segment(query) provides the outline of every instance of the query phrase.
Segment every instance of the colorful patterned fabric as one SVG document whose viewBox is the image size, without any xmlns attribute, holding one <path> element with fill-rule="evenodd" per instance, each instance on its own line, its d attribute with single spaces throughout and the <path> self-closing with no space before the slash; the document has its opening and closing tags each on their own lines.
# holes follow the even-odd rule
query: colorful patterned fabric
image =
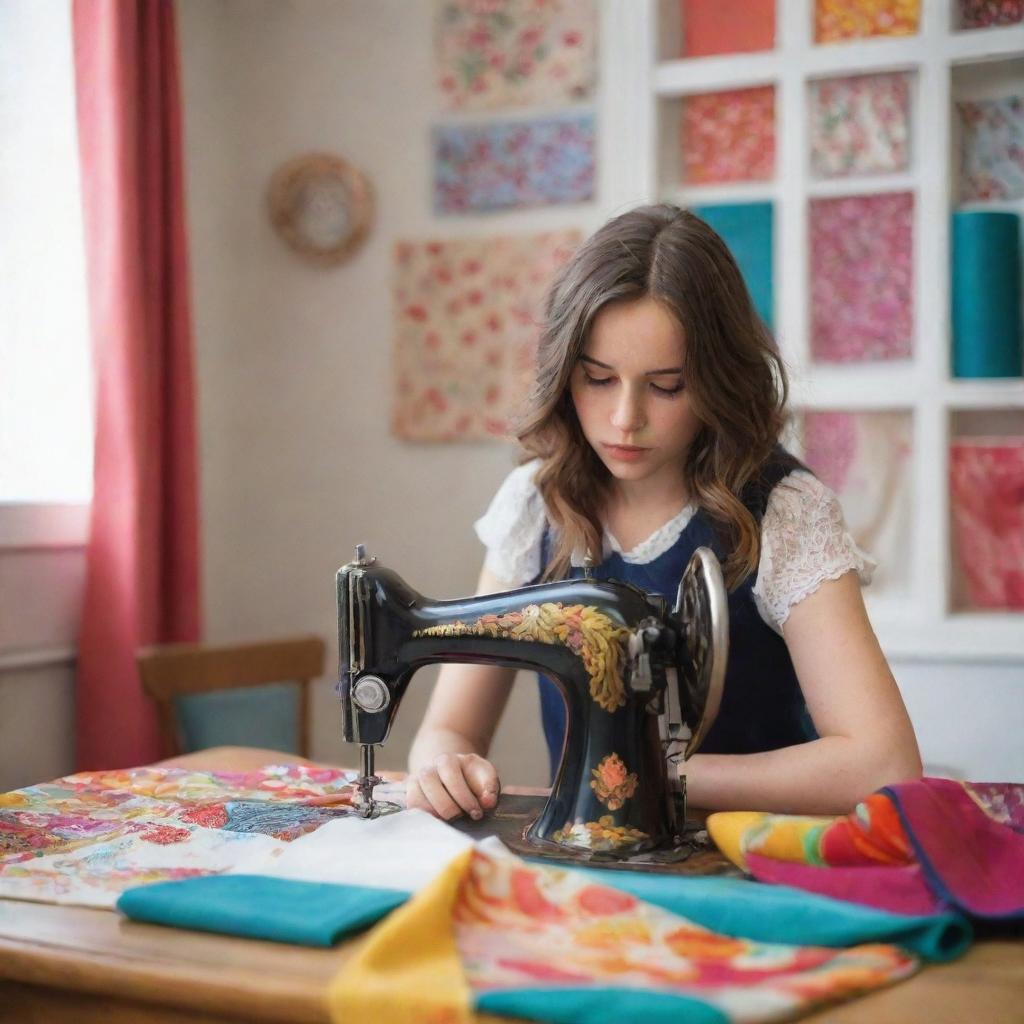
<svg viewBox="0 0 1024 1024">
<path fill-rule="evenodd" d="M 0 897 L 112 907 L 121 892 L 135 885 L 186 878 L 225 871 L 245 857 L 274 850 L 336 816 L 350 813 L 355 773 L 326 768 L 289 765 L 245 773 L 204 772 L 155 767 L 127 770 L 83 773 L 0 795 Z"/>
<path fill-rule="evenodd" d="M 960 201 L 1018 198 L 1024 196 L 1024 93 L 996 99 L 961 101 L 956 104 L 961 126 L 961 170 Z"/>
<path fill-rule="evenodd" d="M 437 214 L 483 211 L 585 201 L 594 197 L 595 128 L 593 115 L 587 114 L 524 122 L 472 126 L 451 125 L 434 128 L 434 204 Z"/>
<path fill-rule="evenodd" d="M 550 105 L 585 98 L 591 93 L 596 77 L 597 10 L 593 0 L 435 0 L 435 43 L 438 85 L 444 107 L 449 110 L 487 110 L 535 105 Z"/>
<path fill-rule="evenodd" d="M 330 986 L 329 1003 L 334 1020 L 383 1019 L 402 1022 L 468 1021 L 473 1010 L 544 1021 L 585 1020 L 602 1022 L 642 1019 L 654 1009 L 705 1021 L 759 1021 L 788 1016 L 905 978 L 914 972 L 918 961 L 890 945 L 868 944 L 845 949 L 768 944 L 722 935 L 572 870 L 529 864 L 514 856 L 475 850 L 461 854 L 433 884 L 382 923 Z"/>
<path fill-rule="evenodd" d="M 810 85 L 810 123 L 812 168 L 817 175 L 827 177 L 901 171 L 907 169 L 909 162 L 910 108 L 910 75 L 906 73 L 888 73 L 818 80 Z"/>
<path fill-rule="evenodd" d="M 773 86 L 759 87 L 693 95 L 684 99 L 681 132 L 683 182 L 687 184 L 704 184 L 737 181 L 767 181 L 773 177 L 775 160 L 775 91 Z"/>
<path fill-rule="evenodd" d="M 815 0 L 815 42 L 820 43 L 830 43 L 864 37 L 910 35 L 918 33 L 920 14 L 920 0 Z"/>
<path fill-rule="evenodd" d="M 396 319 L 392 429 L 397 437 L 415 441 L 480 440 L 506 434 L 510 418 L 525 396 L 532 379 L 544 297 L 557 269 L 567 260 L 582 238 L 576 230 L 568 230 L 528 236 L 508 236 L 397 243 L 395 250 L 395 295 Z"/>
<path fill-rule="evenodd" d="M 983 28 L 1016 24 L 1024 20 L 1024 0 L 960 0 L 960 27 L 966 29 Z"/>
<path fill-rule="evenodd" d="M 975 784 L 928 778 L 884 788 L 866 799 L 847 817 L 816 818 L 748 812 L 726 812 L 709 816 L 707 828 L 720 849 L 739 866 L 760 880 L 778 882 L 900 913 L 934 913 L 954 907 L 975 918 L 1024 920 L 1024 784 Z"/>
<path fill-rule="evenodd" d="M 815 361 L 840 362 L 904 359 L 912 355 L 913 325 L 913 193 L 906 192 L 812 200 L 810 205 L 811 351 Z"/>
</svg>

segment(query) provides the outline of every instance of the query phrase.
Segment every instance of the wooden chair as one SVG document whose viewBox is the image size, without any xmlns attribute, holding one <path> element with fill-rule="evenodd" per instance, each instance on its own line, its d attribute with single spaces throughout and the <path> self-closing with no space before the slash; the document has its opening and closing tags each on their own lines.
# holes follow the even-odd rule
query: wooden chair
<svg viewBox="0 0 1024 1024">
<path fill-rule="evenodd" d="M 184 753 L 178 699 L 219 691 L 287 683 L 298 684 L 297 712 L 298 752 L 305 759 L 309 751 L 309 684 L 324 673 L 325 645 L 321 638 L 312 635 L 263 642 L 228 645 L 186 644 L 160 645 L 139 650 L 136 657 L 142 684 L 148 695 L 156 702 L 165 757 L 174 757 Z"/>
</svg>

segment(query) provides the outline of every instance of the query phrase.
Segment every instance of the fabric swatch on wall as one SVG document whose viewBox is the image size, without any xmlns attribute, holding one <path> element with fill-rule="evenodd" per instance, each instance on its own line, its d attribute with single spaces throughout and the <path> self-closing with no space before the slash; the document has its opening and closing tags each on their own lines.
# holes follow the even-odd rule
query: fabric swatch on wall
<svg viewBox="0 0 1024 1024">
<path fill-rule="evenodd" d="M 773 86 L 759 87 L 693 95 L 684 99 L 681 131 L 683 183 L 700 184 L 739 181 L 765 181 L 773 178 L 775 157 L 775 90 Z"/>
<path fill-rule="evenodd" d="M 811 200 L 810 217 L 811 349 L 813 359 L 824 362 L 847 362 L 909 358 L 912 353 L 913 321 L 913 193 L 905 192 Z"/>
<path fill-rule="evenodd" d="M 951 506 L 957 566 L 965 578 L 969 608 L 1024 610 L 1024 437 L 989 437 L 985 438 L 963 438 L 953 442 L 950 449 Z"/>
<path fill-rule="evenodd" d="M 805 463 L 839 498 L 850 532 L 858 546 L 878 562 L 873 581 L 874 587 L 907 587 L 910 580 L 910 535 L 912 519 L 912 474 L 908 471 L 912 450 L 912 417 L 906 412 L 807 411 L 802 416 Z"/>
<path fill-rule="evenodd" d="M 528 0 L 435 0 L 434 28 L 437 81 L 445 110 L 488 110 L 535 105 L 551 106 L 589 96 L 595 83 L 598 22 L 595 0 L 562 0 L 558 3 L 543 4 Z"/>
<path fill-rule="evenodd" d="M 966 29 L 983 28 L 1016 24 L 1024 21 L 1024 0 L 959 0 L 960 12 L 960 27 Z"/>
<path fill-rule="evenodd" d="M 920 0 L 815 0 L 815 42 L 820 43 L 831 43 L 851 39 L 878 36 L 891 36 L 912 35 L 918 33 L 920 18 Z"/>
<path fill-rule="evenodd" d="M 595 119 L 587 114 L 513 123 L 437 126 L 434 130 L 434 204 L 436 214 L 482 211 L 586 201 L 594 197 Z"/>
<path fill-rule="evenodd" d="M 773 326 L 774 299 L 773 286 L 773 204 L 769 202 L 752 203 L 700 205 L 691 208 L 693 213 L 700 217 L 720 235 L 728 246 L 742 273 L 756 310 L 770 330 Z"/>
<path fill-rule="evenodd" d="M 1024 93 L 996 99 L 961 101 L 956 104 L 960 120 L 961 178 L 960 185 L 960 201 L 1015 198 L 1024 197 Z"/>
<path fill-rule="evenodd" d="M 682 56 L 691 57 L 771 50 L 775 45 L 775 0 L 681 0 L 682 32 L 683 39 Z"/>
<path fill-rule="evenodd" d="M 421 441 L 478 440 L 504 436 L 532 381 L 544 297 L 557 269 L 567 260 L 582 239 L 575 229 L 534 235 L 398 242 L 395 248 L 395 334 L 392 430 L 401 439 Z"/>
<path fill-rule="evenodd" d="M 810 85 L 810 127 L 812 168 L 815 174 L 825 177 L 905 171 L 909 164 L 910 108 L 910 75 L 905 73 L 887 73 L 818 80 Z"/>
</svg>

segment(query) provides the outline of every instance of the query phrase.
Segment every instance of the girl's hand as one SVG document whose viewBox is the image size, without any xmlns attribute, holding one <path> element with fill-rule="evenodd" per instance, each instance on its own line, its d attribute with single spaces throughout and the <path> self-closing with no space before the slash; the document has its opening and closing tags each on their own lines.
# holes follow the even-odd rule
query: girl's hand
<svg viewBox="0 0 1024 1024">
<path fill-rule="evenodd" d="M 496 769 L 488 760 L 474 753 L 446 753 L 437 756 L 428 764 L 408 776 L 406 782 L 407 808 L 419 808 L 445 820 L 453 819 L 465 812 L 476 821 L 496 805 L 500 786 Z"/>
</svg>

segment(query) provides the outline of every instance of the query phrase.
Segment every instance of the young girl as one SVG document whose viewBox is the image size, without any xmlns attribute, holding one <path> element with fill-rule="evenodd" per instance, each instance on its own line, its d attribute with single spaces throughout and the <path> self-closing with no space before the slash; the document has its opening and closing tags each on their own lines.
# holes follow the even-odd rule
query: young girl
<svg viewBox="0 0 1024 1024">
<path fill-rule="evenodd" d="M 610 221 L 586 242 L 553 284 L 538 352 L 536 381 L 517 435 L 528 459 L 510 473 L 475 529 L 488 550 L 476 592 L 483 595 L 577 574 L 589 554 L 597 578 L 625 580 L 673 602 L 680 577 L 697 546 L 712 546 L 722 564 L 729 595 L 730 645 L 721 711 L 699 751 L 682 766 L 693 807 L 817 814 L 847 813 L 858 800 L 885 784 L 921 775 L 921 764 L 912 725 L 866 614 L 860 590 L 875 566 L 852 542 L 835 495 L 779 446 L 787 392 L 784 368 L 768 333 L 756 314 L 739 271 L 721 238 L 695 215 L 670 205 L 637 208 Z M 447 819 L 465 812 L 477 819 L 496 802 L 500 782 L 486 755 L 513 682 L 514 670 L 496 666 L 445 664 L 411 751 L 407 801 Z M 560 757 L 565 727 L 563 702 L 553 683 L 541 677 L 541 713 L 553 768 Z"/>
</svg>

